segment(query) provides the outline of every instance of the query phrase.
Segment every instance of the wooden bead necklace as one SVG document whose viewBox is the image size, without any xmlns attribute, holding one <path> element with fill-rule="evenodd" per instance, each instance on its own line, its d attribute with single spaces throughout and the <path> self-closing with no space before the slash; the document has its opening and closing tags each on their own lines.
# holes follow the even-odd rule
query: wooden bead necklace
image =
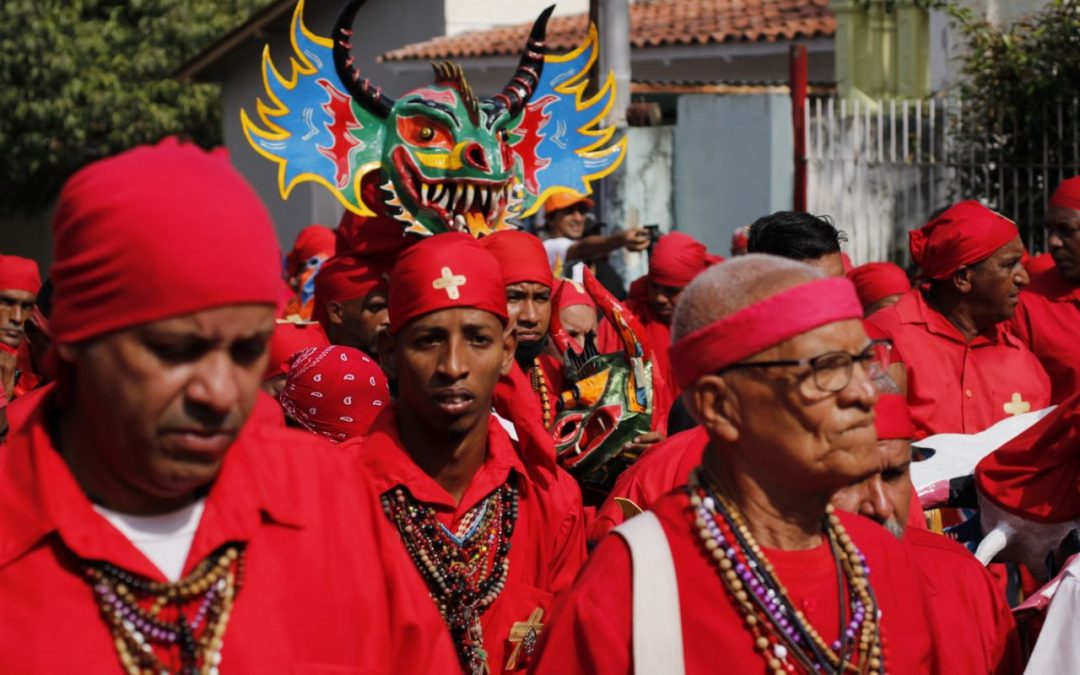
<svg viewBox="0 0 1080 675">
<path fill-rule="evenodd" d="M 837 579 L 840 590 L 840 638 L 828 644 L 791 600 L 786 589 L 754 538 L 737 507 L 716 489 L 703 468 L 692 473 L 687 489 L 695 524 L 706 555 L 715 563 L 730 598 L 754 637 L 755 647 L 766 661 L 767 671 L 773 675 L 801 672 L 836 674 L 848 672 L 875 675 L 884 674 L 884 659 L 877 604 L 868 580 L 869 567 L 830 506 L 823 520 L 822 526 L 837 566 Z"/>
<path fill-rule="evenodd" d="M 405 488 L 400 486 L 384 494 L 381 498 L 384 510 L 399 532 L 411 557 L 427 583 L 429 590 L 450 630 L 464 671 L 470 675 L 489 672 L 480 618 L 505 587 L 509 565 L 508 555 L 518 512 L 518 492 L 509 480 L 470 510 L 462 519 L 456 532 L 452 532 L 438 520 L 434 509 L 415 500 Z"/>
<path fill-rule="evenodd" d="M 542 417 L 544 427 L 550 429 L 552 422 L 552 405 L 550 393 L 540 362 L 539 358 L 536 358 L 530 368 L 530 379 L 532 390 L 539 395 L 541 403 L 543 418 Z"/>
<path fill-rule="evenodd" d="M 159 657 L 159 652 L 173 657 L 166 660 L 179 663 L 181 675 L 218 675 L 223 639 L 235 597 L 242 584 L 244 569 L 244 544 L 229 543 L 216 550 L 183 579 L 172 583 L 157 582 L 135 575 L 107 562 L 89 561 L 84 563 L 83 572 L 91 585 L 102 615 L 110 629 L 122 668 L 130 675 L 172 673 Z"/>
</svg>

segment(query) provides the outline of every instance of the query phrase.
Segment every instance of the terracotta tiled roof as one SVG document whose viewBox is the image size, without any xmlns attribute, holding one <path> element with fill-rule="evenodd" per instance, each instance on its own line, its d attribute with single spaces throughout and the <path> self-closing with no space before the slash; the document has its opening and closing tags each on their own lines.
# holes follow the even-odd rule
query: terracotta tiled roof
<svg viewBox="0 0 1080 675">
<path fill-rule="evenodd" d="M 832 36 L 835 32 L 835 19 L 828 7 L 828 0 L 639 0 L 631 5 L 631 44 L 635 48 L 732 42 L 770 42 L 803 38 Z M 531 24 L 521 24 L 442 37 L 406 46 L 386 53 L 379 60 L 394 61 L 472 57 L 520 54 Z M 549 51 L 562 52 L 576 48 L 584 38 L 588 23 L 588 14 L 553 17 L 548 24 L 547 41 Z"/>
</svg>

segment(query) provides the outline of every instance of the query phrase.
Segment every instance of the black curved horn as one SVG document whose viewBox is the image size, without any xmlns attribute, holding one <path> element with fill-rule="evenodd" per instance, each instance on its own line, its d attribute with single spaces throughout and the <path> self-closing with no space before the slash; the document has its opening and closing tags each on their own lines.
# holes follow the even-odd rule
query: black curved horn
<svg viewBox="0 0 1080 675">
<path fill-rule="evenodd" d="M 501 92 L 490 99 L 497 105 L 504 106 L 513 118 L 522 110 L 533 94 L 541 76 L 546 48 L 545 42 L 547 22 L 556 6 L 552 5 L 545 9 L 536 20 L 532 28 L 516 72 Z"/>
<path fill-rule="evenodd" d="M 338 75 L 350 95 L 368 111 L 382 118 L 387 117 L 395 102 L 392 98 L 382 93 L 381 87 L 374 86 L 368 78 L 361 77 L 359 68 L 354 65 L 355 58 L 351 53 L 351 40 L 353 33 L 352 27 L 357 13 L 366 0 L 350 0 L 343 9 L 337 20 L 332 33 L 334 64 Z"/>
</svg>

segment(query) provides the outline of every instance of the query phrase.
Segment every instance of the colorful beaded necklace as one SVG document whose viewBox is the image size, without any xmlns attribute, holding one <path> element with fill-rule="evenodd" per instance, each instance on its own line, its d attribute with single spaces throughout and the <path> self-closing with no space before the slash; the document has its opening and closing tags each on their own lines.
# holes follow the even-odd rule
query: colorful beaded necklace
<svg viewBox="0 0 1080 675">
<path fill-rule="evenodd" d="M 851 672 L 872 675 L 884 674 L 884 660 L 876 600 L 868 581 L 869 568 L 830 506 L 822 524 L 837 567 L 841 629 L 839 638 L 828 645 L 793 602 L 734 504 L 717 491 L 702 468 L 692 474 L 687 490 L 695 518 L 694 522 L 707 556 L 715 562 L 729 596 L 753 635 L 755 646 L 767 663 L 769 673 L 776 675 L 799 672 L 835 674 Z M 850 607 L 845 603 L 845 581 Z"/>
<path fill-rule="evenodd" d="M 471 675 L 489 672 L 480 617 L 504 589 L 508 573 L 511 539 L 518 515 L 518 492 L 509 480 L 471 509 L 462 519 L 456 531 L 452 531 L 438 520 L 434 509 L 415 500 L 404 487 L 398 487 L 382 495 L 383 508 L 398 530 L 410 555 L 427 583 L 429 590 L 450 630 L 463 669 Z"/>
<path fill-rule="evenodd" d="M 539 395 L 542 407 L 542 420 L 545 428 L 550 429 L 552 421 L 552 404 L 549 389 L 543 373 L 539 358 L 536 358 L 530 368 L 530 381 L 533 391 Z"/>
<path fill-rule="evenodd" d="M 217 675 L 225 631 L 236 595 L 241 587 L 244 570 L 244 544 L 228 543 L 216 550 L 183 579 L 172 583 L 157 582 L 135 575 L 104 561 L 84 562 L 83 572 L 91 584 L 102 615 L 111 631 L 122 667 L 130 675 L 169 673 L 169 669 L 159 658 L 155 649 L 178 657 L 181 675 Z"/>
</svg>

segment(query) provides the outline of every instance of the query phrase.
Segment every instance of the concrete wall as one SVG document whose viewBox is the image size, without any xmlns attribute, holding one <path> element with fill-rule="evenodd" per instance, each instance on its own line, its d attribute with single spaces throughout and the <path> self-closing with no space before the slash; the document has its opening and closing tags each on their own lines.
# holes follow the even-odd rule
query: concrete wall
<svg viewBox="0 0 1080 675">
<path fill-rule="evenodd" d="M 747 95 L 737 96 L 687 95 L 679 99 L 674 154 L 675 211 L 679 229 L 700 239 L 714 252 L 728 255 L 733 231 L 765 214 L 792 208 L 793 150 L 790 98 L 779 95 Z"/>
<path fill-rule="evenodd" d="M 625 164 L 625 189 L 623 193 L 625 199 L 626 227 L 658 224 L 663 232 L 671 231 L 676 224 L 674 212 L 674 184 L 673 179 L 675 126 L 658 126 L 654 127 L 630 127 L 627 131 L 628 140 Z M 647 259 L 644 254 L 622 252 L 622 270 L 628 283 L 647 272 Z"/>
<path fill-rule="evenodd" d="M 258 41 L 252 40 L 233 51 L 220 66 L 220 78 L 223 84 L 224 138 L 235 166 L 248 178 L 267 205 L 274 220 L 282 251 L 289 250 L 299 230 L 313 222 L 336 226 L 344 209 L 326 189 L 311 183 L 296 185 L 287 201 L 281 199 L 277 184 L 276 166 L 256 153 L 245 140 L 240 123 L 240 109 L 253 110 L 257 98 L 264 95 L 261 78 L 261 54 L 264 44 L 269 44 L 275 64 L 285 77 L 289 75 L 287 63 L 292 51 L 286 31 L 278 30 Z M 393 97 L 431 81 L 430 69 L 396 76 L 385 66 L 374 61 L 378 55 L 403 44 L 425 40 L 444 32 L 445 20 L 442 0 L 412 0 L 405 2 L 390 0 L 368 0 L 357 17 L 353 44 L 359 67 Z M 324 1 L 307 3 L 305 25 L 317 35 L 328 36 L 341 6 L 338 1 Z"/>
</svg>

